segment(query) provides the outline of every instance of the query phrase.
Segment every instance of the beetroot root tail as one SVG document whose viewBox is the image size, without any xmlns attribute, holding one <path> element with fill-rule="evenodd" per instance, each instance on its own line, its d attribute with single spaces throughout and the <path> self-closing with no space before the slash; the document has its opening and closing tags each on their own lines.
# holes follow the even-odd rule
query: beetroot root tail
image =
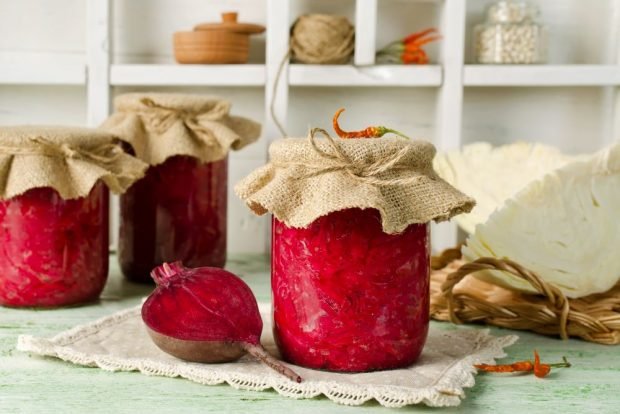
<svg viewBox="0 0 620 414">
<path fill-rule="evenodd" d="M 262 363 L 268 366 L 277 372 L 295 382 L 300 383 L 302 382 L 302 377 L 289 368 L 284 365 L 279 361 L 267 353 L 263 347 L 259 344 L 253 345 L 255 344 L 244 343 L 242 345 L 243 349 L 251 355 Z"/>
</svg>

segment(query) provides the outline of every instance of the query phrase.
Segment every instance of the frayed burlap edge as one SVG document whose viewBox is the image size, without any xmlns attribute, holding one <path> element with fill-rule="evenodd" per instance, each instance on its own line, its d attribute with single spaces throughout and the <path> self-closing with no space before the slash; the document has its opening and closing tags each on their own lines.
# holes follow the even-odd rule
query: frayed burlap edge
<svg viewBox="0 0 620 414">
<path fill-rule="evenodd" d="M 308 139 L 291 138 L 275 141 L 270 148 L 270 162 L 252 173 L 235 186 L 235 192 L 253 212 L 260 215 L 270 212 L 289 227 L 304 228 L 320 217 L 336 211 L 352 208 L 376 208 L 381 214 L 383 230 L 390 234 L 400 233 L 412 224 L 447 220 L 457 214 L 471 211 L 475 202 L 437 176 L 431 166 L 435 150 L 431 143 L 423 141 L 412 141 L 399 138 L 364 139 L 333 139 L 324 131 L 315 129 Z M 324 135 L 326 139 L 318 139 L 314 136 L 317 131 Z"/>
<path fill-rule="evenodd" d="M 16 126 L 0 128 L 0 200 L 6 200 L 20 195 L 34 188 L 52 188 L 58 192 L 63 199 L 85 198 L 100 179 L 113 191 L 118 194 L 123 193 L 136 181 L 144 176 L 147 165 L 136 158 L 125 153 L 118 138 L 113 135 L 93 129 L 72 127 L 46 126 Z"/>
<path fill-rule="evenodd" d="M 229 102 L 216 97 L 182 94 L 148 93 L 132 93 L 118 96 L 115 100 L 116 112 L 103 123 L 101 128 L 122 138 L 131 144 L 138 158 L 151 165 L 159 165 L 172 156 L 181 155 L 192 156 L 205 163 L 224 159 L 231 150 L 238 150 L 257 140 L 261 131 L 261 124 L 245 118 L 229 115 L 231 106 Z"/>
</svg>

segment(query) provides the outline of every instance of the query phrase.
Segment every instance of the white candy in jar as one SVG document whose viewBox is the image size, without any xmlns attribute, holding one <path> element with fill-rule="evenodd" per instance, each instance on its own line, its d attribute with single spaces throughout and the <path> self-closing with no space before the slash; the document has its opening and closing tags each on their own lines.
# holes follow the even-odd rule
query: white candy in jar
<svg viewBox="0 0 620 414">
<path fill-rule="evenodd" d="M 487 23 L 477 26 L 475 30 L 475 50 L 478 63 L 495 64 L 525 64 L 540 63 L 545 60 L 546 29 L 535 21 L 539 10 L 525 2 L 503 0 L 492 4 L 487 10 Z"/>
<path fill-rule="evenodd" d="M 541 61 L 542 53 L 541 47 L 542 37 L 541 29 L 537 26 L 533 25 L 495 25 L 485 27 L 477 33 L 476 54 L 480 63 L 519 63 L 524 64 L 533 63 L 537 63 Z"/>
</svg>

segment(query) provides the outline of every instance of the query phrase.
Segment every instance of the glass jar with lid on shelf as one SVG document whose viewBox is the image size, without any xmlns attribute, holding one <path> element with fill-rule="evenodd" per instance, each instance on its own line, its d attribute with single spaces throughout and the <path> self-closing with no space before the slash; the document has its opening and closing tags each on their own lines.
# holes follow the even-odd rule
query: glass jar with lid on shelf
<svg viewBox="0 0 620 414">
<path fill-rule="evenodd" d="M 540 13 L 538 8 L 530 3 L 523 1 L 500 0 L 493 3 L 487 8 L 485 22 L 476 26 L 474 30 L 475 52 L 477 62 L 485 64 L 530 64 L 545 63 L 547 58 L 547 28 L 538 21 Z"/>
</svg>

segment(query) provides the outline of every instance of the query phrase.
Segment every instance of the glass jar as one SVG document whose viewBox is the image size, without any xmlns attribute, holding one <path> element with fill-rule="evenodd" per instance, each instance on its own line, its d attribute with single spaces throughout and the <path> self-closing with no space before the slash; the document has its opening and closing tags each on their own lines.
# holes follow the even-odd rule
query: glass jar
<svg viewBox="0 0 620 414">
<path fill-rule="evenodd" d="M 400 234 L 388 234 L 383 231 L 379 210 L 350 208 L 328 214 L 317 219 L 306 228 L 293 228 L 274 218 L 272 226 L 272 277 L 274 336 L 284 359 L 292 363 L 310 368 L 347 372 L 359 372 L 399 368 L 410 365 L 419 357 L 426 339 L 429 323 L 429 285 L 430 265 L 429 224 L 411 224 Z"/>
<path fill-rule="evenodd" d="M 68 305 L 97 300 L 107 279 L 108 267 L 108 219 L 109 215 L 108 188 L 99 180 L 86 197 L 64 200 L 56 190 L 48 187 L 34 188 L 12 198 L 0 201 L 0 256 L 0 305 L 20 307 L 52 307 Z"/>
<path fill-rule="evenodd" d="M 213 162 L 203 163 L 193 156 L 172 156 L 161 164 L 149 167 L 145 177 L 132 186 L 120 199 L 121 208 L 120 231 L 118 254 L 122 271 L 130 280 L 138 282 L 152 282 L 150 271 L 164 262 L 181 261 L 188 267 L 212 266 L 223 267 L 226 260 L 226 230 L 228 158 Z"/>
<path fill-rule="evenodd" d="M 477 62 L 487 64 L 531 64 L 542 63 L 546 62 L 547 46 L 547 28 L 538 22 L 539 12 L 537 7 L 523 1 L 502 0 L 491 4 L 487 9 L 486 22 L 476 26 L 474 30 L 475 50 Z"/>
</svg>

